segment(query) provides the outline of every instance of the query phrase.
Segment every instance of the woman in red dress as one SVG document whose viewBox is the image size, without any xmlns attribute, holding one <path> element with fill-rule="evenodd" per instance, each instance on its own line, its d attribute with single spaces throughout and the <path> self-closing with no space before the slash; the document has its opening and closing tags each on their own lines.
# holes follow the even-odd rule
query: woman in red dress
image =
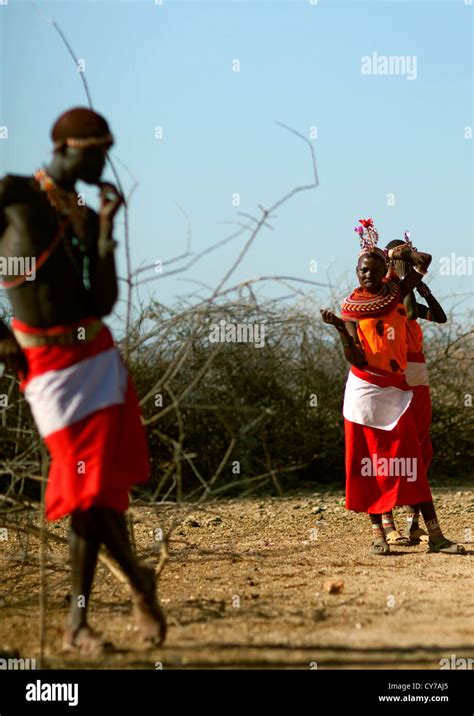
<svg viewBox="0 0 474 716">
<path fill-rule="evenodd" d="M 414 250 L 409 242 L 387 252 L 377 248 L 378 234 L 371 219 L 360 221 L 361 226 L 356 228 L 362 242 L 356 272 L 360 285 L 343 301 L 341 319 L 329 310 L 321 310 L 323 322 L 333 325 L 339 332 L 345 355 L 351 366 L 346 386 L 343 408 L 346 446 L 346 509 L 367 512 L 371 519 L 373 534 L 370 554 L 383 555 L 391 553 L 382 524 L 382 514 L 390 512 L 395 505 L 418 505 L 425 522 L 429 537 L 429 551 L 465 555 L 465 549 L 447 539 L 442 532 L 436 516 L 411 406 L 413 393 L 406 381 L 407 353 L 406 333 L 407 315 L 403 300 L 422 281 L 432 256 Z M 389 259 L 401 259 L 408 262 L 413 268 L 402 280 L 386 278 Z"/>
<path fill-rule="evenodd" d="M 426 473 L 428 472 L 433 453 L 430 435 L 432 412 L 429 378 L 423 348 L 423 333 L 417 319 L 422 319 L 444 324 L 447 320 L 446 314 L 426 284 L 422 282 L 415 289 L 425 300 L 427 305 L 417 303 L 413 290 L 405 297 L 404 304 L 407 311 L 407 355 L 406 380 L 413 392 L 411 407 L 413 412 Z M 428 535 L 419 525 L 419 507 L 406 506 L 407 521 L 405 534 L 401 535 L 395 525 L 392 511 L 381 516 L 388 544 L 413 545 L 428 541 Z M 397 260 L 391 262 L 396 274 L 402 279 L 411 269 L 411 265 L 405 261 Z M 386 245 L 387 250 L 403 245 L 404 241 L 394 240 Z M 404 239 L 410 238 L 407 231 Z"/>
</svg>

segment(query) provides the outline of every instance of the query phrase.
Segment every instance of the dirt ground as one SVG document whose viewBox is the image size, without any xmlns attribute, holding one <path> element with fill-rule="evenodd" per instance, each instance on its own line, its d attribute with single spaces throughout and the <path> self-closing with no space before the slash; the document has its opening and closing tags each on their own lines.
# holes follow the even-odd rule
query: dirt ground
<svg viewBox="0 0 474 716">
<path fill-rule="evenodd" d="M 148 651 L 137 645 L 127 590 L 103 564 L 99 566 L 90 609 L 91 623 L 113 641 L 119 650 L 102 661 L 60 654 L 61 633 L 67 609 L 69 575 L 66 544 L 49 538 L 47 545 L 45 651 L 45 668 L 394 668 L 440 669 L 440 658 L 474 658 L 474 584 L 472 568 L 474 513 L 474 485 L 432 489 L 446 535 L 466 545 L 468 557 L 426 553 L 426 546 L 393 548 L 391 557 L 368 556 L 371 535 L 367 516 L 345 511 L 342 491 L 330 488 L 319 488 L 300 496 L 222 501 L 197 505 L 135 507 L 134 537 L 138 553 L 157 564 L 160 551 L 160 529 L 166 532 L 174 525 L 169 544 L 169 557 L 161 575 L 159 593 L 170 623 L 166 646 Z M 33 536 L 10 529 L 1 543 L 0 608 L 0 651 L 16 650 L 21 657 L 39 659 L 39 541 Z M 49 527 L 55 538 L 67 538 L 66 520 Z M 38 524 L 24 514 L 5 518 L 21 526 Z M 343 580 L 340 593 L 329 593 L 327 580 Z M 400 528 L 405 523 L 402 509 L 395 511 Z"/>
</svg>

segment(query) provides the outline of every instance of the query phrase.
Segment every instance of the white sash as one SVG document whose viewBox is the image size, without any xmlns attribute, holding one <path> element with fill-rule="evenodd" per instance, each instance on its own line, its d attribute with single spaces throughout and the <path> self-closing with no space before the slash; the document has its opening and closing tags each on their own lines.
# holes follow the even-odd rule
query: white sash
<svg viewBox="0 0 474 716">
<path fill-rule="evenodd" d="M 393 386 L 381 387 L 358 377 L 350 371 L 347 380 L 344 398 L 343 415 L 349 421 L 363 425 L 389 431 L 395 427 L 409 405 L 413 396 L 413 391 L 402 390 Z"/>
<path fill-rule="evenodd" d="M 117 350 L 113 347 L 60 370 L 50 370 L 31 379 L 25 389 L 25 396 L 31 408 L 33 416 L 41 436 L 45 437 L 76 422 L 100 409 L 111 405 L 124 403 L 128 375 Z"/>
</svg>

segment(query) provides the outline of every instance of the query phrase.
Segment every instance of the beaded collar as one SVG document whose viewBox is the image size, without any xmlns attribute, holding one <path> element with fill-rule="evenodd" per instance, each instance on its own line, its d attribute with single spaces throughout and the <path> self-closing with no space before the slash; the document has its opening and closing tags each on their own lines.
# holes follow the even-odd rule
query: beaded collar
<svg viewBox="0 0 474 716">
<path fill-rule="evenodd" d="M 391 311 L 401 300 L 401 295 L 399 282 L 391 281 L 384 283 L 380 291 L 376 294 L 370 294 L 360 287 L 357 288 L 348 296 L 344 300 L 341 307 L 341 315 L 347 319 L 361 319 L 367 317 L 375 317 Z"/>
</svg>

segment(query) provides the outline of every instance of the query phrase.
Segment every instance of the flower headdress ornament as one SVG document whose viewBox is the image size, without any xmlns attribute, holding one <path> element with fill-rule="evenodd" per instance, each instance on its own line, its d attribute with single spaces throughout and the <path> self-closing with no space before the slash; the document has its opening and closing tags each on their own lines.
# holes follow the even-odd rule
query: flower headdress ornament
<svg viewBox="0 0 474 716">
<path fill-rule="evenodd" d="M 410 237 L 410 232 L 407 230 L 405 230 L 404 235 L 404 243 L 401 243 L 397 246 L 388 250 L 387 255 L 390 261 L 397 260 L 403 260 L 403 254 L 407 249 L 411 252 L 416 252 L 417 248 L 413 246 Z"/>
<path fill-rule="evenodd" d="M 416 247 L 414 247 L 411 241 L 410 236 L 410 232 L 409 230 L 405 230 L 404 234 L 405 244 L 399 246 L 398 248 L 401 249 L 408 248 L 412 251 L 417 251 Z"/>
<path fill-rule="evenodd" d="M 371 218 L 368 219 L 360 219 L 358 226 L 354 227 L 354 231 L 359 234 L 361 251 L 360 249 L 359 256 L 360 257 L 366 254 L 374 253 L 381 257 L 386 264 L 388 261 L 388 256 L 386 251 L 377 247 L 379 236 L 378 232 L 375 227 Z"/>
</svg>

